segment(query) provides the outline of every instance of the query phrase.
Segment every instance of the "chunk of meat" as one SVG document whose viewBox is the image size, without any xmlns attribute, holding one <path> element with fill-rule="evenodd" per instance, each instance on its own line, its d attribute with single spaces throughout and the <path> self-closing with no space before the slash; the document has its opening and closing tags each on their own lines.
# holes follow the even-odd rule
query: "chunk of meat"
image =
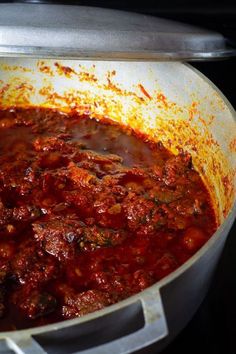
<svg viewBox="0 0 236 354">
<path fill-rule="evenodd" d="M 0 241 L 0 260 L 10 260 L 14 254 L 16 249 L 16 246 L 14 242 L 12 241 Z"/>
<path fill-rule="evenodd" d="M 192 165 L 191 155 L 187 153 L 182 153 L 178 155 L 177 156 L 171 157 L 166 161 L 164 168 L 164 174 L 163 178 L 166 184 L 171 186 L 175 185 L 178 179 L 185 174 L 185 172 L 189 169 L 191 169 Z M 186 179 L 185 182 L 186 184 Z"/>
<path fill-rule="evenodd" d="M 122 204 L 116 202 L 116 199 L 109 190 L 110 189 L 106 189 L 106 190 L 102 192 L 97 194 L 94 199 L 94 205 L 93 203 L 94 208 L 95 218 L 99 226 L 117 229 L 121 228 L 125 226 L 125 219 L 123 211 Z"/>
<path fill-rule="evenodd" d="M 142 197 L 138 197 L 133 193 L 129 193 L 129 194 L 125 199 L 123 205 L 123 206 L 127 220 L 127 223 L 130 230 L 134 231 L 138 229 L 140 225 L 145 223 L 148 215 L 150 215 L 152 209 L 153 209 L 154 205 L 151 201 L 151 205 L 146 199 Z"/>
<path fill-rule="evenodd" d="M 157 260 L 154 266 L 154 272 L 157 279 L 161 279 L 173 271 L 178 267 L 178 263 L 174 256 L 171 253 L 167 252 L 165 253 L 164 253 L 162 257 Z"/>
<path fill-rule="evenodd" d="M 33 120 L 31 116 L 29 115 L 28 117 L 27 115 L 23 116 L 16 110 L 18 109 L 12 109 L 8 110 L 2 110 L 0 114 L 0 128 L 3 129 L 7 129 L 12 127 L 21 126 L 29 126 L 33 125 Z"/>
<path fill-rule="evenodd" d="M 102 154 L 96 153 L 95 151 L 89 150 L 81 150 L 83 151 L 79 151 L 75 156 L 74 161 L 78 162 L 82 161 L 86 161 L 86 160 L 94 162 L 94 163 L 103 165 L 104 164 L 116 162 L 114 163 L 122 163 L 123 159 L 119 156 L 115 154 L 108 154 L 110 153 Z"/>
<path fill-rule="evenodd" d="M 41 209 L 34 206 L 27 205 L 23 205 L 19 207 L 15 207 L 13 210 L 13 219 L 17 221 L 25 221 L 29 222 L 36 219 L 40 216 L 42 215 Z"/>
<path fill-rule="evenodd" d="M 127 273 L 127 272 L 121 275 L 116 273 L 117 272 L 107 271 L 98 271 L 93 273 L 90 278 L 91 284 L 100 290 L 108 293 L 111 294 L 115 301 L 120 300 L 129 296 L 130 296 L 135 293 L 135 290 L 133 280 L 132 273 Z"/>
<path fill-rule="evenodd" d="M 77 220 L 68 218 L 61 218 L 43 222 L 43 221 L 33 224 L 34 237 L 41 245 L 46 252 L 52 255 L 60 260 L 69 258 L 73 257 L 76 249 L 74 244 L 79 240 L 80 240 L 83 233 L 83 223 Z"/>
<path fill-rule="evenodd" d="M 153 284 L 154 280 L 154 277 L 152 276 L 152 272 L 149 272 L 142 269 L 139 269 L 134 272 L 133 277 L 132 285 L 135 289 L 135 293 L 143 290 L 152 284 Z"/>
<path fill-rule="evenodd" d="M 59 168 L 68 164 L 68 158 L 65 157 L 61 152 L 55 151 L 48 151 L 41 154 L 38 161 L 40 168 L 45 169 L 54 169 Z"/>
<path fill-rule="evenodd" d="M 72 162 L 70 162 L 68 166 L 68 168 L 69 174 L 71 179 L 77 187 L 87 187 L 91 184 L 94 184 L 96 181 L 96 177 L 88 171 L 85 169 L 78 167 L 77 165 Z"/>
<path fill-rule="evenodd" d="M 0 181 L 4 187 L 6 193 L 8 189 L 8 192 L 16 192 L 17 190 L 18 194 L 21 190 L 32 189 L 32 185 L 27 181 L 25 179 L 25 174 L 28 169 L 30 166 L 30 162 L 28 161 L 28 157 L 25 159 L 21 159 L 17 160 L 13 154 L 13 157 L 8 159 L 7 161 L 1 161 L 0 177 Z M 10 198 L 6 198 L 7 201 Z"/>
<path fill-rule="evenodd" d="M 23 243 L 19 250 L 10 261 L 11 274 L 19 283 L 23 284 L 27 283 L 32 285 L 34 287 L 47 282 L 50 280 L 55 278 L 60 270 L 60 268 L 53 258 L 47 255 L 43 254 L 40 255 L 41 252 L 32 241 Z"/>
<path fill-rule="evenodd" d="M 33 225 L 33 229 L 35 233 L 35 238 L 46 252 L 54 256 L 60 260 L 73 258 L 77 249 L 87 249 L 89 244 L 89 249 L 94 249 L 98 247 L 104 247 L 121 244 L 128 236 L 128 233 L 123 230 L 114 230 L 106 228 L 102 228 L 95 225 L 91 226 L 87 226 L 84 223 L 74 219 L 64 218 L 35 223 Z"/>
<path fill-rule="evenodd" d="M 202 212 L 202 207 L 201 202 L 197 199 L 189 199 L 186 197 L 185 197 L 180 200 L 182 201 L 173 201 L 170 206 L 175 213 L 176 215 L 189 216 L 190 216 L 203 213 Z"/>
<path fill-rule="evenodd" d="M 160 204 L 164 203 L 168 204 L 174 201 L 176 201 L 180 199 L 182 197 L 183 193 L 182 193 L 177 190 L 173 190 L 169 188 L 163 186 L 159 184 L 156 184 L 153 188 L 149 190 L 149 194 L 150 198 L 154 200 L 157 205 Z"/>
<path fill-rule="evenodd" d="M 61 169 L 56 169 L 52 171 L 48 171 L 48 170 L 45 171 L 41 174 L 40 179 L 41 193 L 43 193 L 42 198 L 44 197 L 45 199 L 45 195 L 52 194 L 52 191 L 54 191 L 53 195 L 54 194 L 59 195 L 63 192 L 65 188 L 69 183 L 68 177 L 67 175 L 68 173 L 66 168 L 59 168 Z M 40 201 L 36 196 L 36 203 Z"/>
<path fill-rule="evenodd" d="M 0 231 L 1 231 L 5 230 L 7 225 L 10 223 L 12 216 L 12 209 L 6 208 L 0 199 Z"/>
<path fill-rule="evenodd" d="M 93 214 L 93 210 L 94 196 L 91 192 L 86 194 L 81 191 L 83 190 L 78 190 L 64 191 L 62 192 L 62 196 L 65 201 L 70 205 L 71 205 L 75 206 L 80 217 L 83 218 L 89 217 Z"/>
<path fill-rule="evenodd" d="M 163 218 L 159 213 L 154 202 L 145 198 L 142 196 L 138 196 L 131 192 L 125 199 L 123 204 L 124 212 L 125 210 L 125 215 L 129 230 L 136 231 L 144 225 L 149 226 L 154 229 L 159 226 L 158 222 Z"/>
<path fill-rule="evenodd" d="M 35 319 L 49 314 L 55 311 L 57 304 L 56 298 L 54 297 L 50 294 L 46 292 L 40 292 L 39 290 L 35 290 L 29 293 L 24 293 L 24 290 L 19 291 L 14 294 L 14 300 L 13 300 L 16 306 L 23 312 L 25 316 L 31 319 Z"/>
<path fill-rule="evenodd" d="M 82 243 L 79 244 L 88 243 L 90 243 L 95 247 L 113 246 L 121 244 L 129 235 L 125 230 L 115 230 L 97 227 L 95 224 L 95 226 L 89 227 L 84 228 L 82 240 Z M 83 246 L 80 247 L 83 248 Z"/>
<path fill-rule="evenodd" d="M 141 291 L 152 284 L 155 281 L 151 273 L 151 272 L 140 269 L 133 271 L 129 270 L 124 267 L 123 272 L 119 269 L 120 274 L 118 274 L 118 269 L 114 270 L 109 269 L 109 271 L 98 271 L 94 272 L 91 276 L 91 281 L 90 279 L 92 285 L 96 284 L 96 288 L 107 293 L 112 294 L 112 299 L 116 300 L 120 300 L 138 292 Z"/>
<path fill-rule="evenodd" d="M 41 137 L 36 138 L 33 144 L 36 151 L 40 152 L 43 151 L 61 151 L 63 148 L 63 151 L 66 144 L 64 140 L 57 137 L 45 137 L 41 136 Z"/>
<path fill-rule="evenodd" d="M 61 286 L 60 290 L 63 295 L 62 316 L 67 319 L 82 316 L 89 313 L 99 310 L 113 303 L 113 302 L 109 295 L 105 292 L 97 290 L 90 290 L 80 293 L 76 293 L 73 289 L 66 286 Z"/>
</svg>

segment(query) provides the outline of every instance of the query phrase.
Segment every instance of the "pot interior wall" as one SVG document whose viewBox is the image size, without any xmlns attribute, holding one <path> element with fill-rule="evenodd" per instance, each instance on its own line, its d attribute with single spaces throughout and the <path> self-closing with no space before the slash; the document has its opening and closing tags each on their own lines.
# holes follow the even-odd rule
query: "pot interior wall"
<svg viewBox="0 0 236 354">
<path fill-rule="evenodd" d="M 197 73 L 189 66 L 179 63 L 171 63 L 163 62 L 153 63 L 141 62 L 67 61 L 20 59 L 2 59 L 0 61 L 0 107 L 5 108 L 13 106 L 39 106 L 56 108 L 67 112 L 73 110 L 83 113 L 88 113 L 95 118 L 107 117 L 147 134 L 155 141 L 162 141 L 164 145 L 174 153 L 178 153 L 181 149 L 189 151 L 192 155 L 194 167 L 199 171 L 211 194 L 219 224 L 223 221 L 232 207 L 235 199 L 236 135 L 236 124 L 233 110 L 214 86 L 207 80 Z"/>
</svg>

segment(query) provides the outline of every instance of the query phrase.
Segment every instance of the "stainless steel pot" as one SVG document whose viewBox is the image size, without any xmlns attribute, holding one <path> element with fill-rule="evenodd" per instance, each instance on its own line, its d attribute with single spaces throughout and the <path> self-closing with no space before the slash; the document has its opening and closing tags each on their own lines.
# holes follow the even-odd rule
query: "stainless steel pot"
<svg viewBox="0 0 236 354">
<path fill-rule="evenodd" d="M 114 305 L 80 318 L 31 329 L 0 333 L 0 353 L 10 349 L 16 353 L 75 353 L 91 354 L 130 353 L 156 343 L 155 351 L 160 351 L 178 334 L 191 318 L 206 294 L 214 270 L 223 248 L 227 235 L 236 215 L 235 191 L 236 153 L 236 117 L 235 112 L 229 102 L 209 80 L 190 66 L 178 62 L 166 63 L 93 61 L 66 61 L 22 59 L 2 59 L 0 61 L 0 107 L 23 106 L 33 106 L 52 107 L 65 111 L 76 110 L 82 113 L 87 112 L 98 119 L 105 116 L 146 133 L 155 141 L 161 140 L 165 146 L 176 153 L 180 147 L 192 154 L 194 166 L 200 173 L 208 188 L 212 198 L 219 226 L 218 230 L 208 242 L 188 261 L 174 272 L 146 290 Z"/>
</svg>

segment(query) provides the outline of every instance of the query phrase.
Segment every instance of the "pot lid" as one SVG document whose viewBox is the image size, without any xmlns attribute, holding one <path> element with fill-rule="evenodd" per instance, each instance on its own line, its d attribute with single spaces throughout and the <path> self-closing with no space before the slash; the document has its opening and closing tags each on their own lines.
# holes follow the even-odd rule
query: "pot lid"
<svg viewBox="0 0 236 354">
<path fill-rule="evenodd" d="M 126 60 L 205 60 L 222 58 L 235 55 L 235 50 L 227 46 L 226 40 L 221 34 L 181 23 L 156 17 L 116 10 L 79 6 L 36 4 L 16 4 L 0 4 L 0 56 L 19 56 L 76 58 Z"/>
</svg>

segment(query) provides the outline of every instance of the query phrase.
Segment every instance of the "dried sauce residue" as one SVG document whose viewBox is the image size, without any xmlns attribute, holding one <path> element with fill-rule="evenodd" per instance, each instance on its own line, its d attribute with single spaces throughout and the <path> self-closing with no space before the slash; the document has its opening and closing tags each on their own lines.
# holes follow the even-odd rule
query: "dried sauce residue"
<svg viewBox="0 0 236 354">
<path fill-rule="evenodd" d="M 26 73 L 31 73 L 32 71 L 32 69 L 19 65 L 20 66 L 16 65 L 11 65 L 0 63 L 0 69 L 4 71 L 14 72 L 14 71 Z"/>
<path fill-rule="evenodd" d="M 189 116 L 190 122 L 195 116 L 195 115 L 199 113 L 198 108 L 197 110 L 198 102 L 194 102 L 196 101 L 192 102 L 189 108 Z"/>
<path fill-rule="evenodd" d="M 46 74 L 50 76 L 53 76 L 53 72 L 52 68 L 48 65 L 46 65 L 44 61 L 38 61 L 38 64 L 37 65 L 40 71 L 41 72 Z"/>
<path fill-rule="evenodd" d="M 148 98 L 151 99 L 153 98 L 151 96 L 143 86 L 144 85 L 140 84 L 138 86 L 143 94 Z"/>
<path fill-rule="evenodd" d="M 97 82 L 98 80 L 94 74 L 87 72 L 82 72 L 78 74 L 79 78 L 81 82 L 85 81 L 90 82 Z"/>
<path fill-rule="evenodd" d="M 229 147 L 232 152 L 236 152 L 236 138 L 230 141 L 232 142 L 229 143 Z"/>
<path fill-rule="evenodd" d="M 157 100 L 160 105 L 161 106 L 165 106 L 163 107 L 167 108 L 169 107 L 166 96 L 162 93 L 158 93 L 157 96 Z"/>
<path fill-rule="evenodd" d="M 13 77 L 9 83 L 3 86 L 0 90 L 0 96 L 2 99 L 1 106 L 3 106 L 4 101 L 10 101 L 14 100 L 20 105 L 24 104 L 25 105 L 29 105 L 31 101 L 31 97 L 35 92 L 35 87 L 30 83 L 27 80 L 21 79 L 17 77 Z"/>
<path fill-rule="evenodd" d="M 63 75 L 69 78 L 70 78 L 72 74 L 78 75 L 77 74 L 71 67 L 65 66 L 62 65 L 56 62 L 55 64 L 54 62 L 55 67 L 57 68 L 57 72 L 59 75 Z"/>
<path fill-rule="evenodd" d="M 5 84 L 5 86 L 4 84 L 0 90 L 0 95 L 1 99 L 5 99 L 4 98 L 6 92 L 7 94 L 10 87 L 10 84 Z"/>
</svg>

